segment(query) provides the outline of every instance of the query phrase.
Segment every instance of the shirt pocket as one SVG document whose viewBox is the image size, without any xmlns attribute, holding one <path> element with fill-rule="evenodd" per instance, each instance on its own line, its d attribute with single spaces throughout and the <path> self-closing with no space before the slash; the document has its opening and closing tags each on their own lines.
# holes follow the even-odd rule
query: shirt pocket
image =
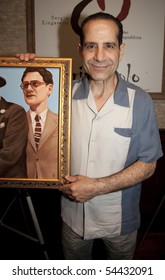
<svg viewBox="0 0 165 280">
<path fill-rule="evenodd" d="M 129 143 L 134 133 L 133 129 L 131 128 L 119 128 L 118 127 L 114 128 L 114 130 L 116 139 L 119 139 L 117 140 L 123 142 L 123 141 L 127 143 L 128 141 Z"/>
</svg>

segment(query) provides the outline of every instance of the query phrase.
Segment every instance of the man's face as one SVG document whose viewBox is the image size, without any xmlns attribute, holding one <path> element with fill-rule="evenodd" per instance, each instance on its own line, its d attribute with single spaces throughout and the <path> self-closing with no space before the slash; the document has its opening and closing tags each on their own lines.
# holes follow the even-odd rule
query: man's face
<svg viewBox="0 0 165 280">
<path fill-rule="evenodd" d="M 30 107 L 30 108 L 35 110 L 38 106 L 43 107 L 43 109 L 45 109 L 48 98 L 52 91 L 53 85 L 51 84 L 45 85 L 47 84 L 43 81 L 43 77 L 37 72 L 28 72 L 24 78 L 23 80 L 23 84 L 27 86 L 25 87 L 27 88 L 23 89 L 25 101 Z M 38 86 L 36 87 L 32 85 L 30 85 L 30 81 L 31 82 L 35 84 L 35 82 L 38 82 Z"/>
<path fill-rule="evenodd" d="M 116 25 L 113 21 L 101 19 L 96 20 L 91 20 L 85 25 L 83 30 L 84 38 L 83 46 L 80 46 L 80 54 L 82 58 L 84 67 L 86 71 L 94 81 L 105 81 L 112 77 L 117 69 L 121 58 L 124 51 L 124 47 L 123 43 L 119 48 L 118 37 L 117 39 L 118 33 L 118 29 Z"/>
</svg>

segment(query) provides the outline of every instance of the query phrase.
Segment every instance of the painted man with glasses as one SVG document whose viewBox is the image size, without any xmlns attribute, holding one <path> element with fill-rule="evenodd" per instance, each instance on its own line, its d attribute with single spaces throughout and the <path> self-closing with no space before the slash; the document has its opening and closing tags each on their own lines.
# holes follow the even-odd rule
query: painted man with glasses
<svg viewBox="0 0 165 280">
<path fill-rule="evenodd" d="M 43 178 L 56 179 L 58 176 L 58 123 L 58 115 L 49 110 L 47 106 L 47 102 L 49 97 L 52 93 L 53 89 L 53 82 L 52 73 L 45 68 L 39 67 L 27 67 L 23 73 L 21 87 L 23 91 L 24 95 L 25 102 L 29 105 L 30 108 L 27 113 L 27 117 L 29 126 L 29 131 L 27 149 L 27 166 L 28 178 Z"/>
</svg>

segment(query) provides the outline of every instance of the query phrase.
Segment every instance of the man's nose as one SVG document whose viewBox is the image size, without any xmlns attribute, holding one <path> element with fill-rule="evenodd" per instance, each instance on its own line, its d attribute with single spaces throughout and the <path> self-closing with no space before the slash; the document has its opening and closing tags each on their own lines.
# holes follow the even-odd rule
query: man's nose
<svg viewBox="0 0 165 280">
<path fill-rule="evenodd" d="M 105 59 L 105 51 L 103 47 L 99 47 L 99 46 L 96 48 L 95 55 L 96 60 L 101 61 Z"/>
</svg>

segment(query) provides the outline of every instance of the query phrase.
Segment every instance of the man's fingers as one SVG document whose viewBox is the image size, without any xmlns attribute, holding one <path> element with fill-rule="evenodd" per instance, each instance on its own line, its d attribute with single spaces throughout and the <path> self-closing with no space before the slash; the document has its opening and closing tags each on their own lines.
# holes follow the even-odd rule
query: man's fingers
<svg viewBox="0 0 165 280">
<path fill-rule="evenodd" d="M 16 57 L 20 59 L 22 61 L 28 61 L 32 60 L 37 56 L 33 53 L 25 53 L 23 54 L 16 54 Z"/>
</svg>

